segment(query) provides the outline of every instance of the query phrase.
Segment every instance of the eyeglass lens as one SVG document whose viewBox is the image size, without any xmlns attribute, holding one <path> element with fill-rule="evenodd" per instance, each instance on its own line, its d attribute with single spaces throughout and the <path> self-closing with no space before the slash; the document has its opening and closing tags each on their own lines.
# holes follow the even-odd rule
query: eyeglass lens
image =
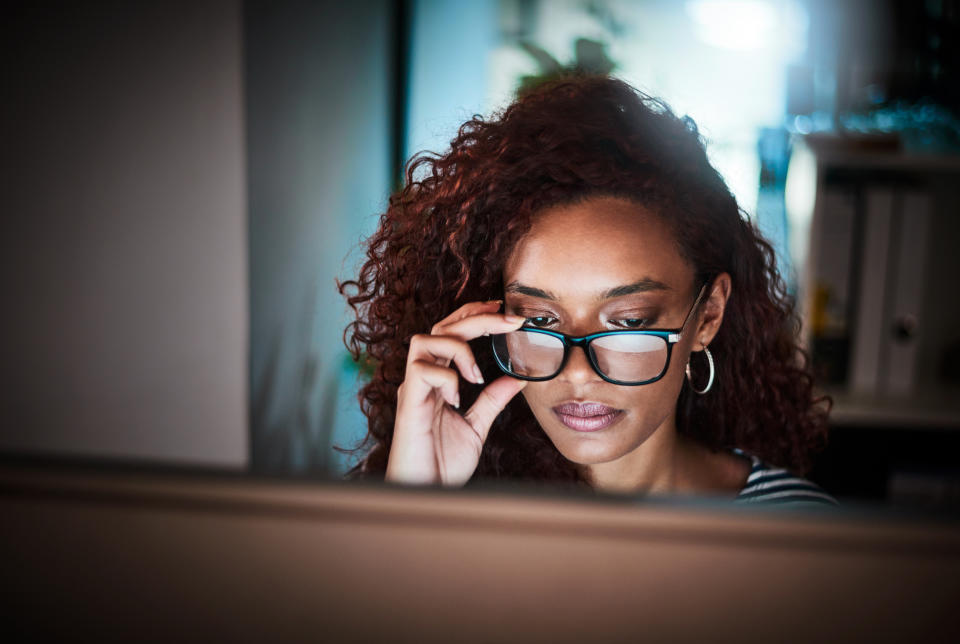
<svg viewBox="0 0 960 644">
<path fill-rule="evenodd" d="M 663 337 L 639 334 L 618 334 L 595 338 L 589 345 L 591 360 L 603 375 L 613 380 L 624 382 L 641 382 L 658 377 L 666 366 L 669 345 Z M 564 344 L 561 339 L 547 334 L 521 330 L 494 337 L 494 349 L 503 364 L 515 375 L 533 378 L 547 378 L 556 375 L 561 369 L 564 353 Z"/>
</svg>

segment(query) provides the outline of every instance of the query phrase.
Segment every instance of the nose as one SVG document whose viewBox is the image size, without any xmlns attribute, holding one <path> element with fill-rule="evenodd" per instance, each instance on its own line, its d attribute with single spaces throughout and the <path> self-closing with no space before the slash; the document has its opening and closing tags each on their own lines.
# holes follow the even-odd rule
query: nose
<svg viewBox="0 0 960 644">
<path fill-rule="evenodd" d="M 590 363 L 586 353 L 586 347 L 579 346 L 575 346 L 570 349 L 567 361 L 558 378 L 574 384 L 581 384 L 589 382 L 602 380 Z"/>
</svg>

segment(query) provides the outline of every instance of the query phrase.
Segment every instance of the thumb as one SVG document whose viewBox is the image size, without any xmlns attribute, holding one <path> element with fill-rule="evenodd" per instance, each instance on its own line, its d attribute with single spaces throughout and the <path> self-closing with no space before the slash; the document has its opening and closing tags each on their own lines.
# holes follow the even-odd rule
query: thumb
<svg viewBox="0 0 960 644">
<path fill-rule="evenodd" d="M 464 414 L 464 418 L 473 428 L 481 440 L 485 442 L 489 430 L 494 420 L 510 401 L 518 393 L 527 385 L 527 381 L 515 379 L 509 376 L 502 376 L 493 382 L 484 389 L 469 410 Z"/>
</svg>

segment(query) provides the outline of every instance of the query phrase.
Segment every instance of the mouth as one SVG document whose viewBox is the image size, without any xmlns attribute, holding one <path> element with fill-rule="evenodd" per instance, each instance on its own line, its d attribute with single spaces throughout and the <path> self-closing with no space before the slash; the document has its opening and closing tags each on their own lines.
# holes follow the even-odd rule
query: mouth
<svg viewBox="0 0 960 644">
<path fill-rule="evenodd" d="M 594 402 L 567 402 L 553 408 L 552 411 L 563 424 L 573 430 L 581 432 L 590 432 L 605 429 L 618 420 L 624 414 L 623 410 L 613 408 L 603 404 Z"/>
</svg>

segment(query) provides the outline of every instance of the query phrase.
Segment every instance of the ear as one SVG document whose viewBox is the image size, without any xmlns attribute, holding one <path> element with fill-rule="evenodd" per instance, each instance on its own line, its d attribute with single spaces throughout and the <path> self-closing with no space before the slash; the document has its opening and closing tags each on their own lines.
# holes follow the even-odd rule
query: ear
<svg viewBox="0 0 960 644">
<path fill-rule="evenodd" d="M 692 351 L 700 351 L 712 341 L 720 327 L 732 287 L 732 282 L 729 274 L 724 272 L 716 276 L 709 288 L 709 292 L 705 294 L 694 336 L 692 347 Z"/>
</svg>

